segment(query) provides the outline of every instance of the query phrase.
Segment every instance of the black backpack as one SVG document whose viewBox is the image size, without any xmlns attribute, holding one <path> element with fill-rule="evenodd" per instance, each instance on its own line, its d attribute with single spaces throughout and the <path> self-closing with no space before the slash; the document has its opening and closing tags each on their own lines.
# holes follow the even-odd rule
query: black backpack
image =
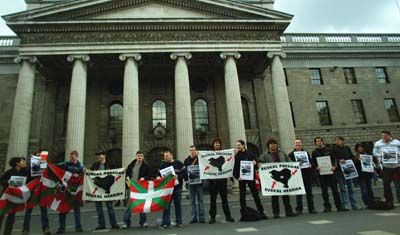
<svg viewBox="0 0 400 235">
<path fill-rule="evenodd" d="M 245 207 L 240 210 L 241 214 L 241 216 L 240 221 L 247 222 L 254 221 L 258 221 L 262 219 L 262 218 L 259 212 L 249 207 Z"/>
</svg>

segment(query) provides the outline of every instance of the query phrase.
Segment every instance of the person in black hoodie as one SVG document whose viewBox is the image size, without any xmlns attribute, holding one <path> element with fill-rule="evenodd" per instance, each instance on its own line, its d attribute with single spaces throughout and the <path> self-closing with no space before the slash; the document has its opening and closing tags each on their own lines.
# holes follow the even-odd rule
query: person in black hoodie
<svg viewBox="0 0 400 235">
<path fill-rule="evenodd" d="M 355 146 L 355 151 L 356 155 L 355 156 L 354 161 L 357 171 L 359 174 L 359 181 L 361 192 L 362 199 L 365 205 L 368 206 L 373 202 L 374 198 L 374 194 L 372 185 L 372 181 L 375 173 L 373 172 L 363 172 L 362 169 L 362 162 L 360 158 L 360 154 L 365 154 L 363 146 L 359 143 L 358 142 Z M 377 158 L 372 156 L 373 158 L 373 162 L 377 164 L 378 162 Z"/>
<path fill-rule="evenodd" d="M 324 202 L 324 208 L 323 212 L 331 212 L 331 205 L 329 199 L 328 188 L 330 187 L 332 191 L 334 199 L 335 205 L 338 211 L 349 211 L 343 207 L 340 198 L 337 186 L 337 182 L 336 178 L 334 174 L 337 166 L 335 158 L 332 156 L 331 151 L 329 151 L 325 145 L 324 141 L 322 137 L 315 137 L 314 141 L 316 148 L 312 153 L 312 162 L 313 166 L 319 173 L 320 169 L 318 163 L 317 158 L 325 156 L 330 156 L 331 161 L 332 165 L 332 174 L 326 175 L 319 175 L 321 189 L 322 191 L 322 195 Z"/>
<path fill-rule="evenodd" d="M 226 178 L 224 179 L 212 179 L 208 180 L 209 185 L 210 201 L 210 208 L 209 212 L 210 216 L 209 224 L 213 224 L 217 222 L 216 221 L 215 216 L 216 218 L 217 207 L 216 202 L 218 193 L 219 193 L 221 198 L 223 211 L 228 222 L 232 222 L 236 221 L 232 218 L 231 213 L 229 207 L 229 203 L 227 197 L 228 192 L 227 187 L 227 180 Z M 222 146 L 222 143 L 220 139 L 214 139 L 212 142 L 213 150 L 216 151 L 220 151 Z"/>
<path fill-rule="evenodd" d="M 258 211 L 262 219 L 266 219 L 268 218 L 264 213 L 264 209 L 261 202 L 258 191 L 257 192 L 256 186 L 255 179 L 256 181 L 255 172 L 254 168 L 253 174 L 253 180 L 250 181 L 241 179 L 240 177 L 241 165 L 241 161 L 251 161 L 255 168 L 258 164 L 258 160 L 255 155 L 249 152 L 245 147 L 245 142 L 242 140 L 238 140 L 236 143 L 236 149 L 237 151 L 235 157 L 235 163 L 233 171 L 233 176 L 239 181 L 240 199 L 240 203 L 241 211 L 246 209 L 246 185 L 249 187 L 255 202 Z"/>
<path fill-rule="evenodd" d="M 21 157 L 15 157 L 10 159 L 9 164 L 9 166 L 12 168 L 8 170 L 0 177 L 0 183 L 2 187 L 1 196 L 7 188 L 16 186 L 18 186 L 13 184 L 10 180 L 12 176 L 17 176 L 26 177 L 26 182 L 30 181 L 29 180 L 29 173 L 26 168 L 26 163 L 25 158 Z M 14 223 L 15 219 L 15 213 L 11 213 L 7 215 L 7 217 L 4 230 L 4 235 L 11 235 L 12 233 Z M 4 220 L 4 216 L 0 216 L 0 227 L 1 229 L 3 218 Z"/>
<path fill-rule="evenodd" d="M 314 206 L 312 190 L 312 183 L 314 171 L 314 168 L 311 163 L 312 163 L 311 159 L 309 154 L 307 153 L 308 160 L 310 163 L 308 168 L 302 168 L 301 171 L 304 185 L 306 193 L 308 209 L 309 213 L 313 214 L 317 213 Z M 293 151 L 289 153 L 288 157 L 293 161 L 297 161 L 295 156 L 295 152 L 303 151 L 307 152 L 302 147 L 302 142 L 300 138 L 296 138 L 294 144 L 294 149 Z M 296 197 L 297 205 L 296 209 L 297 213 L 301 214 L 303 210 L 302 195 L 297 195 Z"/>
<path fill-rule="evenodd" d="M 128 166 L 126 171 L 126 175 L 128 182 L 132 179 L 141 181 L 144 180 L 149 180 L 150 178 L 149 166 L 148 165 L 144 160 L 144 155 L 142 151 L 137 151 L 136 153 L 136 157 Z M 126 229 L 130 227 L 131 223 L 131 215 L 132 215 L 130 206 L 128 204 L 128 206 L 124 214 L 124 223 L 123 228 Z M 139 225 L 142 227 L 147 227 L 148 225 L 146 221 L 147 220 L 146 215 L 145 213 L 140 213 L 139 216 Z"/>
<path fill-rule="evenodd" d="M 110 164 L 106 161 L 106 153 L 101 150 L 96 153 L 96 156 L 98 161 L 93 164 L 90 169 L 90 170 L 94 171 L 98 171 L 114 169 L 114 166 Z M 97 215 L 98 215 L 98 227 L 95 228 L 95 230 L 103 230 L 106 228 L 104 214 L 101 201 L 96 201 L 95 203 Z M 112 201 L 105 201 L 106 206 L 107 208 L 110 221 L 110 223 L 113 229 L 119 229 L 119 225 L 117 223 L 113 206 Z"/>
</svg>

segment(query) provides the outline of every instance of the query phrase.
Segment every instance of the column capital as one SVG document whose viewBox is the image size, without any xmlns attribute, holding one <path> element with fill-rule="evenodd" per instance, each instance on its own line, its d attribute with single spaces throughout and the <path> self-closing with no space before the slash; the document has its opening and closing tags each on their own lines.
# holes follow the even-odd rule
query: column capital
<svg viewBox="0 0 400 235">
<path fill-rule="evenodd" d="M 141 60 L 142 56 L 141 58 L 141 54 L 137 53 L 133 53 L 135 54 L 121 54 L 119 57 L 120 60 L 123 61 L 127 60 L 128 58 L 132 58 L 137 61 Z"/>
<path fill-rule="evenodd" d="M 35 56 L 19 56 L 14 59 L 14 63 L 21 63 L 23 61 L 27 61 L 33 64 L 37 62 L 38 60 L 39 59 Z"/>
<path fill-rule="evenodd" d="M 223 59 L 227 59 L 228 57 L 232 57 L 236 59 L 240 59 L 241 58 L 241 54 L 238 52 L 224 52 L 220 53 L 220 58 Z"/>
<path fill-rule="evenodd" d="M 286 58 L 287 56 L 288 55 L 284 52 L 280 51 L 270 51 L 272 52 L 268 52 L 267 55 L 268 58 L 272 59 L 276 56 L 278 56 L 282 58 Z"/>
<path fill-rule="evenodd" d="M 90 59 L 89 55 L 69 55 L 67 58 L 67 60 L 68 62 L 72 62 L 76 60 L 82 60 L 84 62 L 88 62 Z"/>
<path fill-rule="evenodd" d="M 179 57 L 183 57 L 188 60 L 190 60 L 192 58 L 192 54 L 190 53 L 183 52 L 181 53 L 172 53 L 171 52 L 170 57 L 172 60 L 176 60 Z"/>
</svg>

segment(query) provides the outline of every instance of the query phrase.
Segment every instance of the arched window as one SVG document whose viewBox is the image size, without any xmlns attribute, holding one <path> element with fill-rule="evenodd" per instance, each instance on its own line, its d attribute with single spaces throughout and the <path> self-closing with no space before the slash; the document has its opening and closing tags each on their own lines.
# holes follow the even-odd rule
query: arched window
<svg viewBox="0 0 400 235">
<path fill-rule="evenodd" d="M 166 128 L 166 115 L 167 117 L 166 110 L 166 105 L 164 101 L 160 100 L 157 100 L 153 102 L 152 107 L 152 124 L 153 128 L 154 128 L 159 125 L 160 125 Z"/>
<path fill-rule="evenodd" d="M 208 105 L 206 100 L 202 99 L 196 99 L 194 103 L 194 116 L 195 126 L 195 130 L 202 131 L 208 131 L 209 129 L 209 124 L 208 109 Z"/>
<path fill-rule="evenodd" d="M 247 100 L 243 97 L 241 99 L 242 103 L 243 117 L 244 119 L 245 129 L 251 129 L 250 115 L 249 108 Z"/>
<path fill-rule="evenodd" d="M 110 120 L 113 121 L 121 121 L 123 118 L 123 107 L 121 103 L 117 101 L 112 103 L 109 108 L 109 112 Z"/>
</svg>

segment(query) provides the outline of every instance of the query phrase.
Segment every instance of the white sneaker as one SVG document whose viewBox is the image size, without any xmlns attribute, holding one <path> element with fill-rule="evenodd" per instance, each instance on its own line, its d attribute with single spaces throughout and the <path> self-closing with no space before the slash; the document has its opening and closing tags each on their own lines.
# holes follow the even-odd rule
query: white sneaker
<svg viewBox="0 0 400 235">
<path fill-rule="evenodd" d="M 127 229 L 131 226 L 129 226 L 125 224 L 124 223 L 121 227 L 123 228 L 121 229 Z"/>
<path fill-rule="evenodd" d="M 144 222 L 146 223 L 139 225 L 142 227 L 147 228 L 149 226 L 147 222 Z"/>
</svg>

